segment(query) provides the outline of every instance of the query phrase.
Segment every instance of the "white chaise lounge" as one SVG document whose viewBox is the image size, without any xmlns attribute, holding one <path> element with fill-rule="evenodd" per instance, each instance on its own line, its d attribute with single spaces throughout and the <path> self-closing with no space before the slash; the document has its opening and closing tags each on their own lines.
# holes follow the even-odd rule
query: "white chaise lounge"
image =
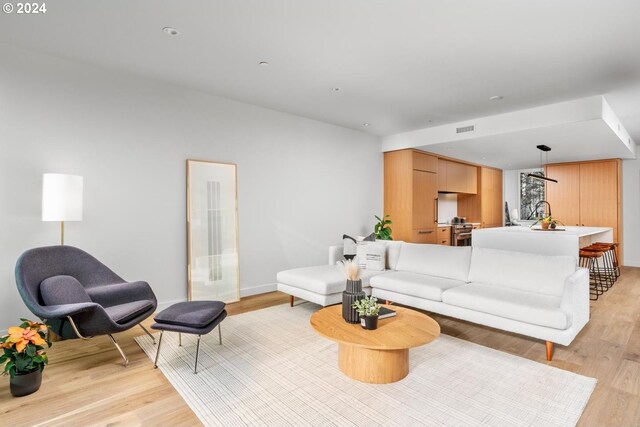
<svg viewBox="0 0 640 427">
<path fill-rule="evenodd" d="M 553 344 L 569 345 L 589 320 L 589 278 L 587 270 L 576 266 L 576 258 L 570 257 L 541 255 L 492 249 L 393 242 L 387 246 L 387 270 L 383 272 L 365 272 L 363 279 L 366 292 L 382 299 L 440 314 L 544 340 L 547 344 L 547 359 L 552 360 Z M 335 264 L 339 259 L 340 247 L 330 247 L 330 265 L 319 266 L 285 271 L 278 274 L 278 290 L 321 305 L 340 303 L 345 281 L 343 273 Z"/>
</svg>

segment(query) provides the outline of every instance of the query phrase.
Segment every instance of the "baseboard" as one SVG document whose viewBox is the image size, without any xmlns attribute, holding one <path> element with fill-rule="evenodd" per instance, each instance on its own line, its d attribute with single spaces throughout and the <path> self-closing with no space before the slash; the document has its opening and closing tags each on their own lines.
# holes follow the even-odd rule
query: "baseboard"
<svg viewBox="0 0 640 427">
<path fill-rule="evenodd" d="M 270 283 L 240 290 L 240 296 L 241 298 L 249 296 L 272 292 L 277 290 L 277 283 Z M 157 312 L 161 311 L 176 303 L 187 301 L 186 297 L 185 299 L 181 299 L 166 301 L 158 302 Z"/>
<path fill-rule="evenodd" d="M 244 297 L 261 294 L 266 293 L 273 292 L 277 290 L 277 283 L 270 283 L 249 288 L 241 289 L 240 294 L 241 298 Z"/>
<path fill-rule="evenodd" d="M 629 267 L 640 267 L 640 260 L 631 260 L 625 259 L 623 265 Z"/>
</svg>

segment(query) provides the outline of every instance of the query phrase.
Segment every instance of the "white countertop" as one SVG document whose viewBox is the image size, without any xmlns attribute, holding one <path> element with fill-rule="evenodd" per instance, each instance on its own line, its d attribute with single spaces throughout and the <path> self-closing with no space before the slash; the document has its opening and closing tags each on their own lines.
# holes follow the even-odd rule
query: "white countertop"
<svg viewBox="0 0 640 427">
<path fill-rule="evenodd" d="M 484 233 L 489 232 L 498 232 L 521 233 L 533 233 L 541 235 L 574 235 L 580 237 L 584 237 L 612 231 L 612 228 L 608 227 L 593 227 L 571 226 L 565 226 L 559 227 L 559 230 L 555 231 L 536 231 L 527 226 L 512 226 L 510 227 L 500 227 L 475 230 L 473 231 L 479 231 Z M 535 226 L 534 228 L 540 230 L 541 226 Z"/>
</svg>

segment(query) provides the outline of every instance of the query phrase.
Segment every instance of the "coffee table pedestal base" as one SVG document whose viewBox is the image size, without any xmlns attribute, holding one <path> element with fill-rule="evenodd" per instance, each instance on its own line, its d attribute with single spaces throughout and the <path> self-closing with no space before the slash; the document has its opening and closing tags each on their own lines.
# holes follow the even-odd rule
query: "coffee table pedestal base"
<svg viewBox="0 0 640 427">
<path fill-rule="evenodd" d="M 341 371 L 349 377 L 362 382 L 380 384 L 396 382 L 406 377 L 409 371 L 409 349 L 389 350 L 383 350 L 371 349 L 340 343 L 339 344 L 338 364 Z"/>
</svg>

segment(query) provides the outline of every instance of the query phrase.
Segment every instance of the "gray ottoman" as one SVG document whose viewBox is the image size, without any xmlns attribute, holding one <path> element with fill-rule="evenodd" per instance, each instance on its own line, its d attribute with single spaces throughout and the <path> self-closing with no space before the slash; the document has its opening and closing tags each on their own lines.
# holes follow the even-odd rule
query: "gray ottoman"
<svg viewBox="0 0 640 427">
<path fill-rule="evenodd" d="M 197 369 L 200 339 L 201 335 L 205 335 L 211 332 L 217 325 L 219 332 L 219 344 L 222 344 L 220 324 L 226 317 L 225 303 L 218 301 L 189 301 L 175 304 L 164 310 L 154 317 L 155 323 L 150 328 L 161 331 L 154 366 L 156 369 L 164 331 L 179 332 L 179 345 L 181 345 L 181 333 L 198 335 L 197 343 L 194 372 L 197 374 Z"/>
</svg>

